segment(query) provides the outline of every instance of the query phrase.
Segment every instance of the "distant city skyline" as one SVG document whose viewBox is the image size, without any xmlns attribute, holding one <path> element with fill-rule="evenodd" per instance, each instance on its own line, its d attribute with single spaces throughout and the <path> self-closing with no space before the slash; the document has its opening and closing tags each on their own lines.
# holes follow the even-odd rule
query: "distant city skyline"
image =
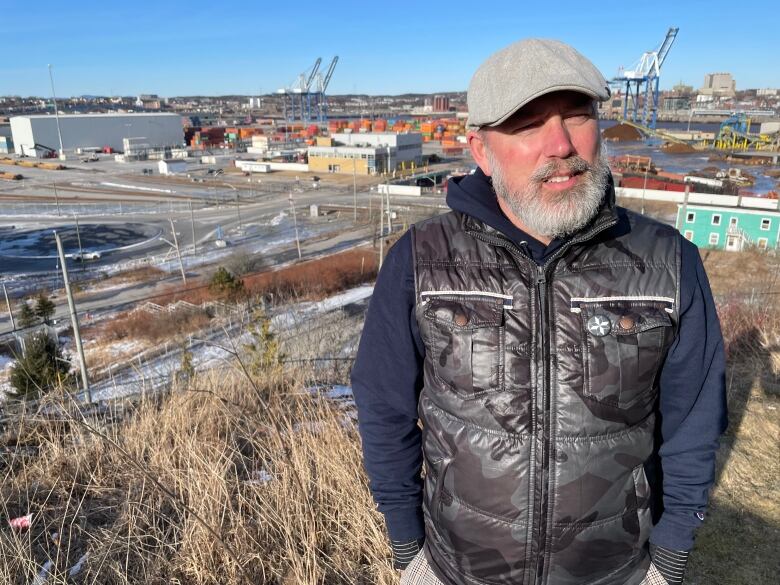
<svg viewBox="0 0 780 585">
<path fill-rule="evenodd" d="M 734 22 L 759 22 L 776 13 L 776 4 L 767 0 L 747 0 L 739 4 L 739 13 L 731 3 L 697 1 L 682 2 L 658 1 L 642 11 L 627 12 L 625 3 L 612 2 L 588 3 L 567 1 L 541 5 L 499 1 L 482 5 L 460 1 L 415 3 L 404 0 L 388 3 L 337 2 L 328 4 L 326 12 L 318 2 L 276 3 L 207 2 L 200 1 L 157 3 L 140 0 L 130 5 L 64 5 L 46 0 L 32 4 L 13 1 L 3 5 L 5 59 L 0 64 L 0 95 L 51 97 L 47 64 L 53 66 L 58 97 L 156 95 L 160 97 L 270 94 L 293 84 L 299 74 L 310 69 L 317 57 L 323 57 L 322 71 L 335 54 L 340 58 L 327 93 L 382 95 L 465 91 L 473 71 L 490 53 L 520 38 L 535 36 L 565 40 L 591 59 L 608 79 L 616 75 L 620 66 L 631 69 L 645 51 L 657 49 L 670 25 L 681 28 L 661 73 L 661 89 L 668 89 L 680 82 L 700 89 L 707 73 L 731 72 L 738 90 L 780 87 L 779 48 L 773 35 L 747 32 L 726 33 L 725 9 L 731 17 L 728 30 L 734 32 Z"/>
</svg>

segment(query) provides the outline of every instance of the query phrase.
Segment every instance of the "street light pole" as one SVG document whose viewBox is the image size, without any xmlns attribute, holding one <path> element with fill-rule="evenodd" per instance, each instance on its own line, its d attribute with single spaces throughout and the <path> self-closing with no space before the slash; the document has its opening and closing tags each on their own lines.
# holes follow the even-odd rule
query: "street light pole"
<svg viewBox="0 0 780 585">
<path fill-rule="evenodd" d="M 65 160 L 65 156 L 62 137 L 59 117 L 58 112 L 58 108 L 54 83 L 52 69 L 52 65 L 48 63 L 48 68 L 50 79 L 55 116 L 58 134 L 60 149 L 59 156 L 60 160 Z"/>
<path fill-rule="evenodd" d="M 9 316 L 13 332 L 16 329 L 14 317 L 11 305 L 10 304 L 8 295 L 5 283 L 4 282 L 3 288 L 5 299 L 8 309 Z"/>
<path fill-rule="evenodd" d="M 58 216 L 61 216 L 61 212 L 59 202 L 58 193 L 56 185 L 56 181 L 53 181 L 53 186 L 57 211 Z"/>
<path fill-rule="evenodd" d="M 357 206 L 356 183 L 356 160 L 357 159 L 353 158 L 353 215 L 353 219 L 354 223 L 357 223 Z"/>
<path fill-rule="evenodd" d="M 81 365 L 81 373 L 82 381 L 88 403 L 92 403 L 92 397 L 87 374 L 87 367 L 83 349 L 78 320 L 75 304 L 69 282 L 66 263 L 61 240 L 58 233 L 54 231 L 57 248 L 70 312 L 74 336 Z"/>
<path fill-rule="evenodd" d="M 295 233 L 298 258 L 300 260 L 302 257 L 299 236 L 297 224 L 297 219 L 295 207 L 293 202 L 292 191 L 291 189 L 289 192 L 289 199 L 291 210 L 293 217 Z"/>
</svg>

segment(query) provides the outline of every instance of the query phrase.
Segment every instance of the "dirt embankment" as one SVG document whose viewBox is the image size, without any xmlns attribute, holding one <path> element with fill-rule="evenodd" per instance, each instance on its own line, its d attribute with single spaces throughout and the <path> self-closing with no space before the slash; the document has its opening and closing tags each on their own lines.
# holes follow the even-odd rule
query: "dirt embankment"
<svg viewBox="0 0 780 585">
<path fill-rule="evenodd" d="M 684 154 L 698 152 L 692 145 L 682 143 L 674 142 L 666 142 L 661 146 L 661 150 L 669 154 Z"/>
<path fill-rule="evenodd" d="M 637 141 L 642 140 L 643 136 L 641 132 L 636 128 L 627 124 L 619 124 L 617 125 L 606 129 L 602 132 L 602 136 L 605 140 L 618 141 Z"/>
</svg>

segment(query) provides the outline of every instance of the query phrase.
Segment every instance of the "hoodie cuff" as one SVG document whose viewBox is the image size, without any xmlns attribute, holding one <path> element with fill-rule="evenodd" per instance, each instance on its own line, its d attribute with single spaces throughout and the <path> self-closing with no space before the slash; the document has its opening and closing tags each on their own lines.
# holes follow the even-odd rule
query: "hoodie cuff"
<svg viewBox="0 0 780 585">
<path fill-rule="evenodd" d="M 407 541 L 399 541 L 391 540 L 391 544 L 393 556 L 393 568 L 400 570 L 404 570 L 421 550 L 424 542 L 424 538 Z"/>
<path fill-rule="evenodd" d="M 688 560 L 689 552 L 685 551 L 679 551 L 668 549 L 650 544 L 650 553 L 651 559 L 657 570 L 664 578 L 669 585 L 680 585 L 683 583 L 684 575 Z"/>
<path fill-rule="evenodd" d="M 383 511 L 388 535 L 391 541 L 405 542 L 424 538 L 425 534 L 423 515 L 421 506 L 417 506 L 413 508 L 397 508 Z"/>
</svg>

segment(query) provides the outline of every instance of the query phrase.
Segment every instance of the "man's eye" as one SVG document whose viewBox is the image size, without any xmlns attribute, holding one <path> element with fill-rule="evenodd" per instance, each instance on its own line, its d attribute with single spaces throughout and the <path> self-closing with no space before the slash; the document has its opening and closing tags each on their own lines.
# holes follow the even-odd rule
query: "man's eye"
<svg viewBox="0 0 780 585">
<path fill-rule="evenodd" d="M 520 124 L 513 129 L 514 133 L 530 130 L 538 127 L 543 123 L 540 121 L 529 121 Z"/>
</svg>

